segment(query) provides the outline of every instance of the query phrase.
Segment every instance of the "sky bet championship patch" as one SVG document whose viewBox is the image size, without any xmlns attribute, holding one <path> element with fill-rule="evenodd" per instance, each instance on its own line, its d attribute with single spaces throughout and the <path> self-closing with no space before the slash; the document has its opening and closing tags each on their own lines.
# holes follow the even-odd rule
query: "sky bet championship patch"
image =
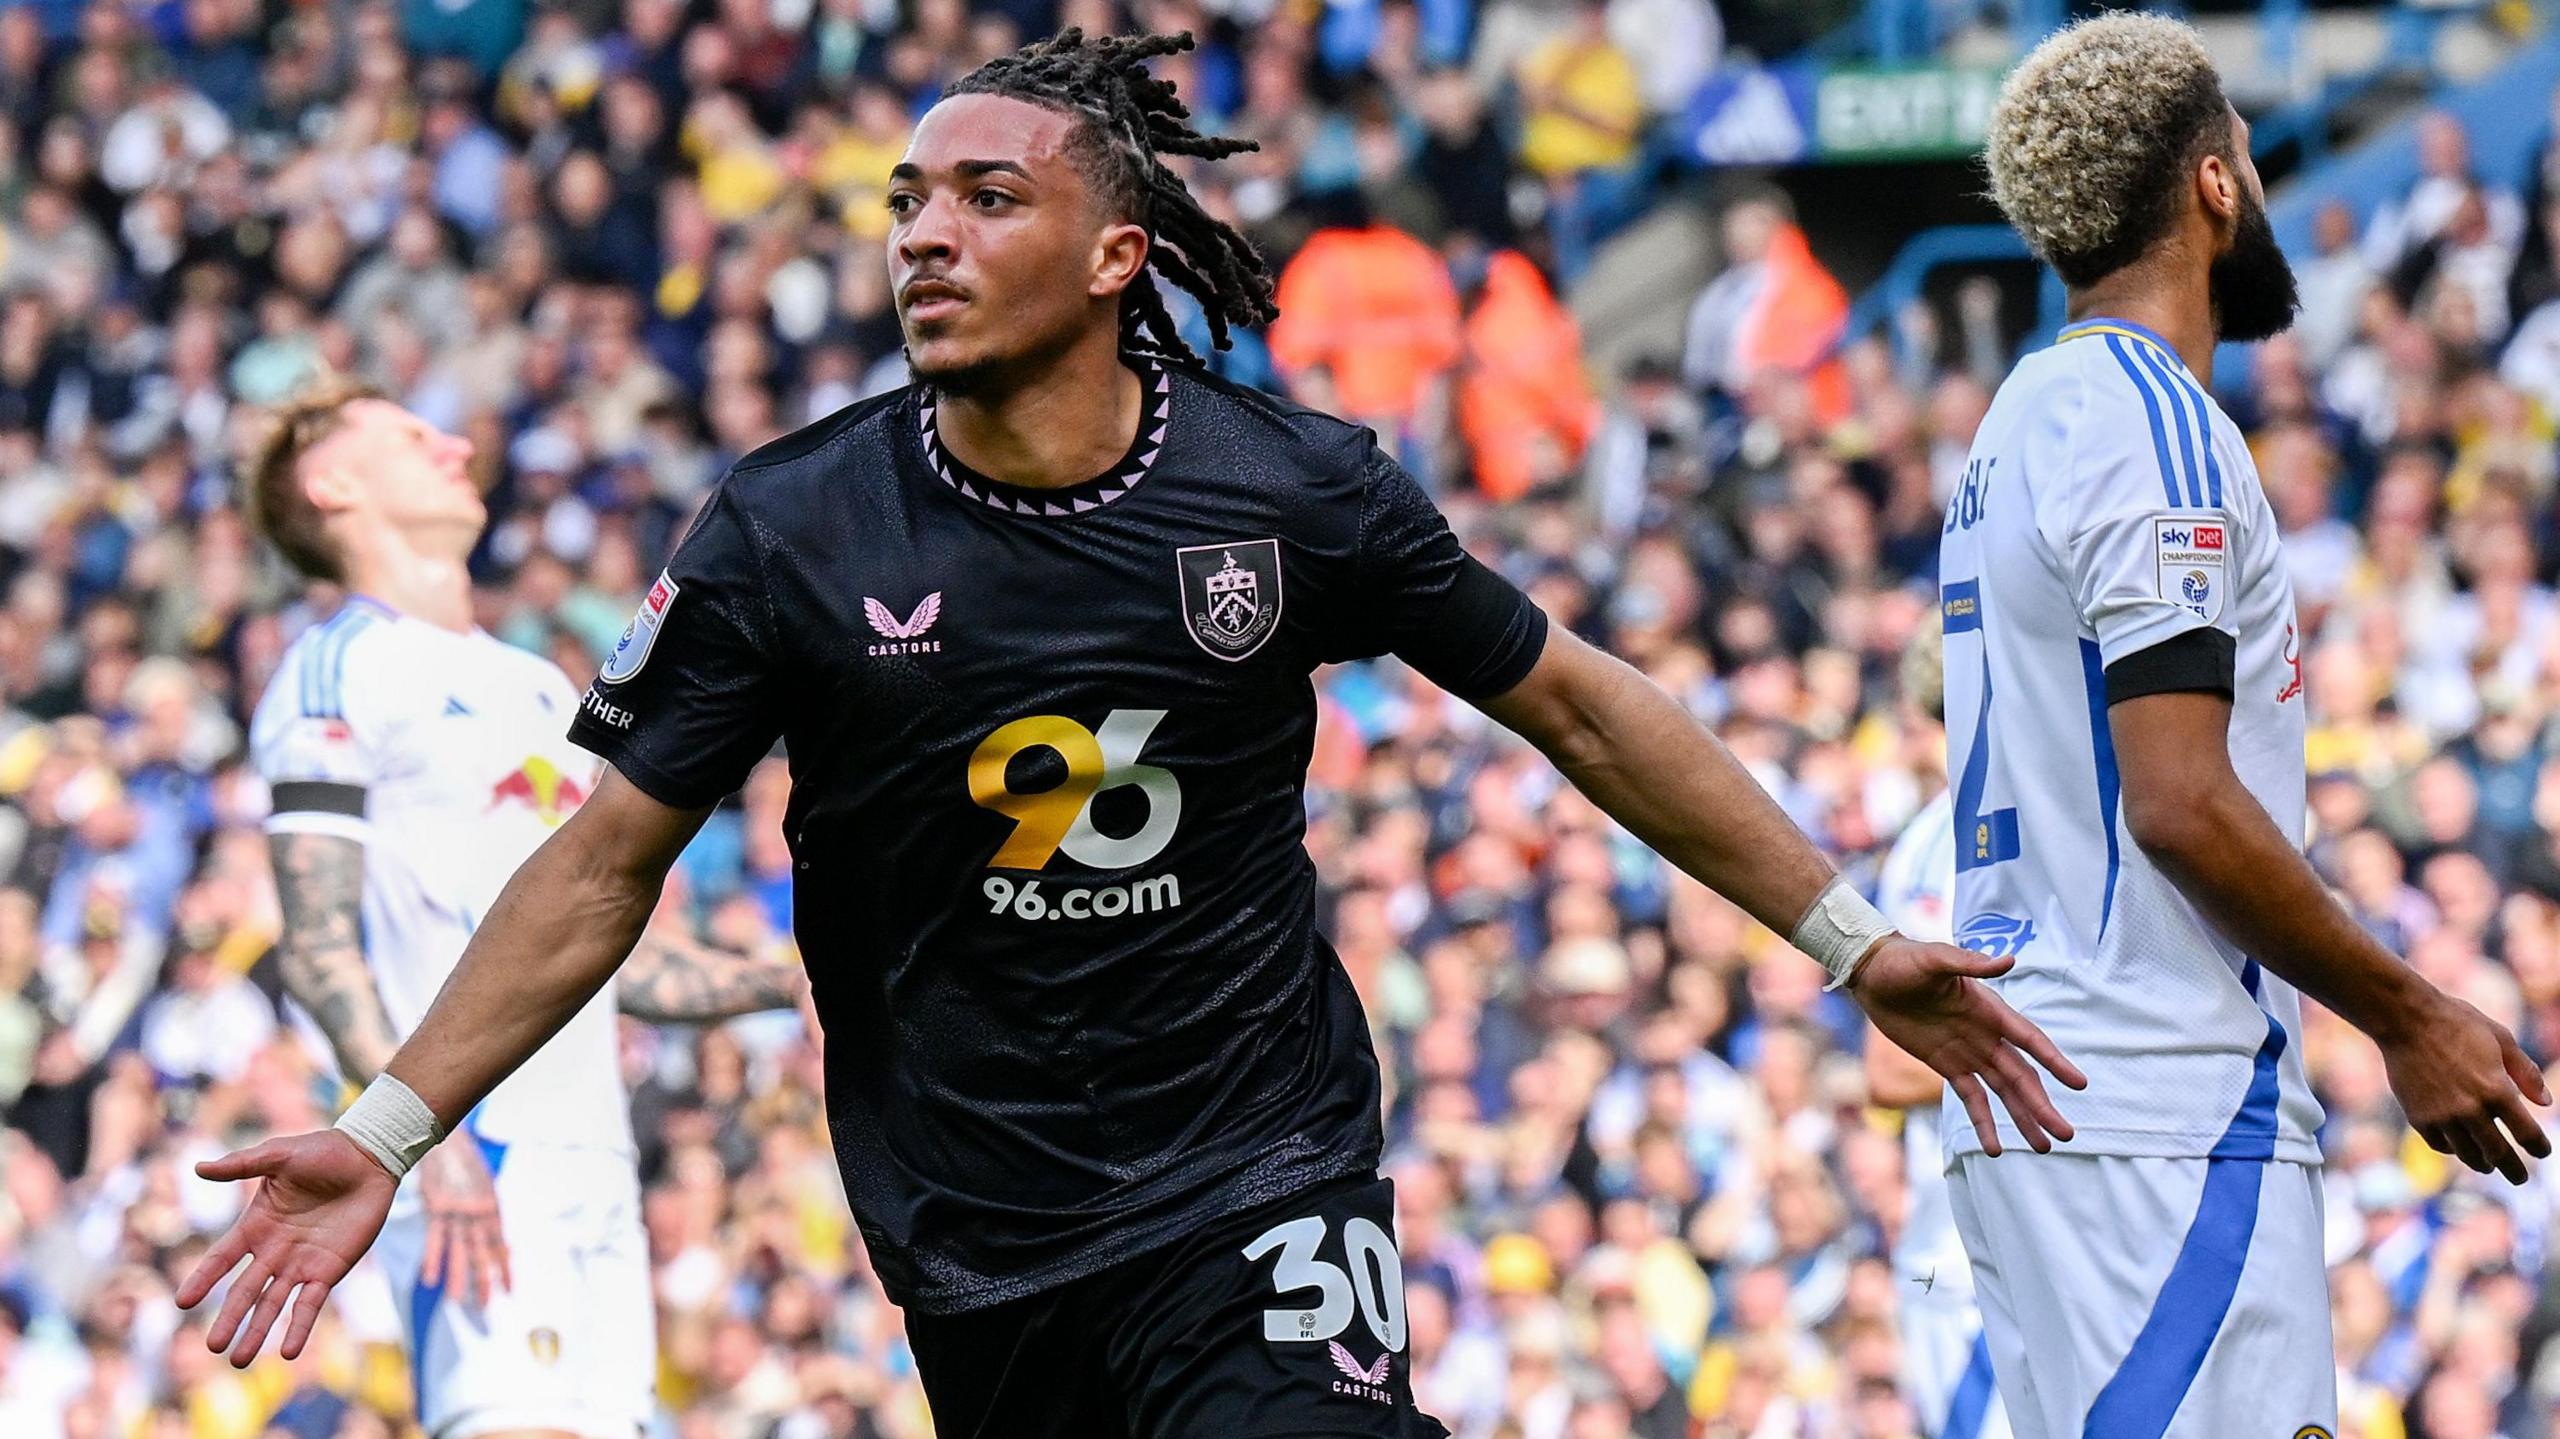
<svg viewBox="0 0 2560 1439">
<path fill-rule="evenodd" d="M 2158 594 L 2212 625 L 2223 611 L 2227 580 L 2227 527 L 2218 520 L 2198 520 L 2190 517 L 2162 516 L 2155 521 Z"/>
</svg>

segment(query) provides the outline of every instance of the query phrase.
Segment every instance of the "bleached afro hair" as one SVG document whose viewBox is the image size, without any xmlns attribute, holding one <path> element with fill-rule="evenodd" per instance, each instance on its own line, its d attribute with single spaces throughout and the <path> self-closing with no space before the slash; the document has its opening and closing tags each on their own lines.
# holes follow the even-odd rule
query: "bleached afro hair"
<svg viewBox="0 0 2560 1439">
<path fill-rule="evenodd" d="M 2220 80 L 2196 31 L 2181 21 L 2140 13 L 2111 13 L 2068 26 L 2040 43 L 2007 78 L 1990 118 L 1985 155 L 1992 198 L 2035 252 L 2072 286 L 2086 286 L 2138 259 L 2174 223 L 2191 169 L 2207 153 L 2230 153 L 2230 135 Z"/>
</svg>

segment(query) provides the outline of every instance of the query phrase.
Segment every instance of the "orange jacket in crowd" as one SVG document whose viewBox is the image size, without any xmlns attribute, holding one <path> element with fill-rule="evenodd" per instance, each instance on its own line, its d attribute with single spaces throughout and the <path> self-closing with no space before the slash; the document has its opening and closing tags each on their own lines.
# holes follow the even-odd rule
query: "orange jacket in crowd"
<svg viewBox="0 0 2560 1439">
<path fill-rule="evenodd" d="M 1440 255 L 1419 240 L 1389 225 L 1323 230 L 1312 236 L 1282 272 L 1275 297 L 1281 312 L 1267 339 L 1275 363 L 1290 377 L 1319 366 L 1331 372 L 1341 413 L 1357 420 L 1411 421 L 1431 383 L 1452 370 L 1460 355 L 1459 298 Z"/>
<path fill-rule="evenodd" d="M 1791 223 L 1777 227 L 1763 260 L 1767 277 L 1734 339 L 1744 375 L 1772 367 L 1805 376 L 1817 414 L 1827 424 L 1846 418 L 1852 403 L 1845 369 L 1832 353 L 1845 327 L 1850 302 L 1846 291 L 1813 255 L 1802 229 Z"/>
<path fill-rule="evenodd" d="M 1458 425 L 1472 456 L 1476 481 L 1488 497 L 1500 503 L 1518 498 L 1539 480 L 1557 478 L 1577 464 L 1599 420 L 1599 408 L 1585 381 L 1578 325 L 1528 258 L 1506 249 L 1491 256 L 1483 291 L 1465 326 L 1467 365 L 1457 396 Z"/>
</svg>

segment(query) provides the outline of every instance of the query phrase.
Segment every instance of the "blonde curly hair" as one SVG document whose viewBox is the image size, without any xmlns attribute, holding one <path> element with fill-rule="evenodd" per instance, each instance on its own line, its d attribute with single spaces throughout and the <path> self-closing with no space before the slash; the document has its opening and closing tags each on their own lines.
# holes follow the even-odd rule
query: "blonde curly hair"
<svg viewBox="0 0 2560 1439">
<path fill-rule="evenodd" d="M 2177 213 L 2185 174 L 2207 153 L 2230 154 L 2227 103 L 2199 33 L 2180 21 L 2142 13 L 2111 13 L 2072 25 L 2041 42 L 2007 78 L 1990 118 L 1985 153 L 1991 197 L 2035 252 L 2069 284 L 2083 287 L 2136 260 L 2168 230 Z"/>
</svg>

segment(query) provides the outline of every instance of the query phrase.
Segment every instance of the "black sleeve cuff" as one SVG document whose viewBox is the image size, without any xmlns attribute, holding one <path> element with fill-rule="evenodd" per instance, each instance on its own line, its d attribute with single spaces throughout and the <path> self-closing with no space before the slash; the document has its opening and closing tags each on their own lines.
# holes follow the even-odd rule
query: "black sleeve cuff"
<svg viewBox="0 0 2560 1439">
<path fill-rule="evenodd" d="M 1456 698 L 1475 704 L 1502 695 L 1523 681 L 1542 655 L 1548 631 L 1548 618 L 1524 592 L 1468 554 L 1461 556 L 1461 571 L 1433 620 L 1428 640 L 1396 647 L 1399 655 Z"/>
<path fill-rule="evenodd" d="M 2236 638 L 2218 629 L 2206 627 L 2187 631 L 2119 659 L 2105 667 L 2106 697 L 2109 706 L 2152 694 L 2186 692 L 2211 693 L 2230 700 L 2235 694 Z"/>
<path fill-rule="evenodd" d="M 348 783 L 319 781 L 283 781 L 270 786 L 270 809 L 273 814 L 300 813 L 319 813 L 361 818 L 366 814 L 367 790 L 362 786 Z"/>
</svg>

